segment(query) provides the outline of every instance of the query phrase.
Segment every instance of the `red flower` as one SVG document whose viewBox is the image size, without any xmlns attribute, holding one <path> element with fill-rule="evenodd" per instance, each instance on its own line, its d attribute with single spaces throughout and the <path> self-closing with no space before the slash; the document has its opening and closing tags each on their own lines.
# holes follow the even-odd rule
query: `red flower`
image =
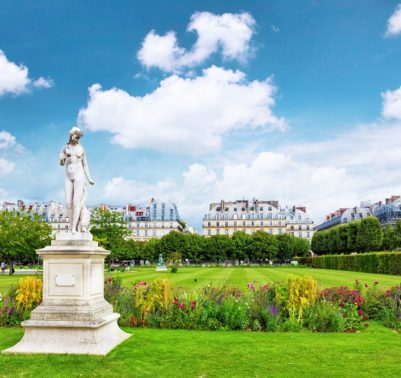
<svg viewBox="0 0 401 378">
<path fill-rule="evenodd" d="M 179 304 L 179 308 L 182 309 L 186 308 L 185 307 L 185 304 Z"/>
<path fill-rule="evenodd" d="M 192 310 L 196 309 L 197 302 L 193 300 L 192 302 L 191 300 L 191 308 Z"/>
<path fill-rule="evenodd" d="M 363 316 L 363 311 L 362 310 L 358 310 L 358 314 L 359 316 Z"/>
<path fill-rule="evenodd" d="M 174 301 L 172 302 L 173 304 L 178 306 L 179 305 L 179 301 L 178 298 L 174 298 Z"/>
</svg>

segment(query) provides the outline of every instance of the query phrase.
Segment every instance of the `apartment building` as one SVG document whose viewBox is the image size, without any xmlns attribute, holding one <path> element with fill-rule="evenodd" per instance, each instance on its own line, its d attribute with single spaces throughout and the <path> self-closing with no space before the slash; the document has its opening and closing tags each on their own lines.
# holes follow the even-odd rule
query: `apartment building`
<svg viewBox="0 0 401 378">
<path fill-rule="evenodd" d="M 274 200 L 266 201 L 260 201 L 256 199 L 250 201 L 245 199 L 234 201 L 221 201 L 217 203 L 211 203 L 209 206 L 209 213 L 205 214 L 203 221 L 204 236 L 221 235 L 232 235 L 237 231 L 243 231 L 249 234 L 252 234 L 259 230 L 267 232 L 273 235 L 278 235 L 288 233 L 293 235 L 311 239 L 313 235 L 313 221 L 307 216 L 305 207 L 281 208 L 279 202 Z"/>
</svg>

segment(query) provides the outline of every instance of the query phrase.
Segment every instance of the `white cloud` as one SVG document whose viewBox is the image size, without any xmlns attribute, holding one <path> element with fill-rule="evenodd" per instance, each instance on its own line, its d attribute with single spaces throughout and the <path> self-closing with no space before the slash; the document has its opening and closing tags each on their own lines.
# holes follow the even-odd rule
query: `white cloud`
<svg viewBox="0 0 401 378">
<path fill-rule="evenodd" d="M 186 67 L 193 67 L 202 63 L 213 54 L 220 51 L 224 59 L 237 60 L 242 62 L 247 60 L 252 51 L 251 45 L 251 41 L 256 23 L 252 16 L 246 12 L 238 14 L 225 13 L 221 15 L 217 15 L 207 12 L 198 12 L 193 14 L 187 29 L 190 32 L 195 31 L 198 35 L 197 40 L 190 51 L 183 48 L 179 47 L 175 33 L 171 31 L 162 36 L 158 34 L 153 30 L 146 36 L 137 55 L 140 62 L 147 68 L 156 67 L 167 72 L 173 72 Z"/>
<path fill-rule="evenodd" d="M 15 63 L 8 60 L 4 52 L 0 49 L 0 96 L 6 94 L 11 94 L 18 95 L 23 93 L 28 92 L 31 86 L 44 88 L 48 88 L 53 85 L 52 79 L 45 79 L 41 77 L 33 82 L 28 75 L 28 68 L 22 64 L 19 65 Z"/>
<path fill-rule="evenodd" d="M 6 149 L 8 148 L 16 145 L 16 139 L 13 135 L 8 132 L 3 130 L 4 131 L 0 131 L 0 149 Z"/>
<path fill-rule="evenodd" d="M 285 129 L 286 125 L 284 119 L 276 117 L 273 113 L 275 87 L 270 79 L 263 81 L 247 81 L 244 72 L 234 71 L 213 66 L 204 70 L 202 75 L 194 78 L 185 78 L 173 75 L 163 80 L 155 91 L 142 97 L 135 97 L 120 89 L 103 90 L 98 83 L 90 87 L 88 105 L 80 110 L 78 118 L 79 125 L 92 131 L 107 131 L 115 135 L 111 141 L 126 148 L 147 148 L 161 151 L 194 154 L 207 153 L 220 147 L 222 140 L 222 136 L 233 130 L 250 128 Z"/>
<path fill-rule="evenodd" d="M 387 118 L 391 118 L 399 120 L 401 120 L 401 87 L 396 90 L 392 91 L 389 90 L 383 93 L 382 92 L 383 106 L 382 113 L 383 117 Z"/>
<path fill-rule="evenodd" d="M 0 175 L 6 175 L 14 171 L 15 167 L 15 164 L 12 162 L 6 159 L 0 158 Z"/>
<path fill-rule="evenodd" d="M 367 199 L 377 201 L 394 194 L 401 194 L 401 171 L 398 166 L 401 159 L 401 123 L 389 125 L 385 124 L 362 126 L 341 135 L 328 142 L 302 143 L 273 151 L 260 152 L 252 160 L 246 161 L 239 158 L 218 171 L 202 164 L 191 164 L 182 175 L 182 179 L 175 181 L 168 179 L 152 184 L 121 178 L 115 178 L 108 183 L 106 190 L 106 198 L 113 202 L 147 202 L 152 197 L 162 200 L 170 200 L 176 203 L 182 217 L 199 228 L 203 216 L 208 210 L 209 203 L 223 200 L 249 199 L 278 200 L 283 204 L 284 188 L 286 195 L 286 205 L 306 205 L 310 214 L 317 223 L 328 213 L 340 207 L 352 207 Z"/>
<path fill-rule="evenodd" d="M 281 32 L 280 31 L 279 27 L 276 26 L 272 24 L 271 26 L 270 24 L 271 30 L 275 33 Z"/>
<path fill-rule="evenodd" d="M 27 91 L 27 88 L 31 80 L 28 77 L 28 68 L 23 65 L 18 65 L 12 62 L 8 61 L 6 56 L 2 50 L 0 50 L 0 95 L 7 93 L 15 94 L 19 94 Z"/>
<path fill-rule="evenodd" d="M 387 36 L 395 36 L 401 34 L 401 4 L 399 4 L 396 8 L 392 15 L 390 17 L 387 23 L 386 37 Z"/>
<path fill-rule="evenodd" d="M 53 86 L 54 85 L 54 81 L 52 79 L 48 78 L 39 77 L 37 80 L 33 81 L 32 85 L 35 87 L 40 88 L 49 88 Z"/>
</svg>

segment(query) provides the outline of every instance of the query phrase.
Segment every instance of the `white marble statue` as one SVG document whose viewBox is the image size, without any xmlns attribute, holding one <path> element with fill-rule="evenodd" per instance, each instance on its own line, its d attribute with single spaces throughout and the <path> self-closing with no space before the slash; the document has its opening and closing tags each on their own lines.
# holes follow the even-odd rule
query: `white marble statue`
<svg viewBox="0 0 401 378">
<path fill-rule="evenodd" d="M 69 231 L 74 232 L 88 232 L 90 215 L 88 210 L 85 205 L 87 195 L 86 180 L 92 185 L 95 185 L 90 175 L 85 152 L 79 141 L 83 135 L 83 131 L 77 127 L 73 127 L 69 132 L 70 136 L 69 142 L 64 146 L 60 154 L 60 166 L 66 166 L 65 190 L 67 213 L 69 220 Z"/>
</svg>

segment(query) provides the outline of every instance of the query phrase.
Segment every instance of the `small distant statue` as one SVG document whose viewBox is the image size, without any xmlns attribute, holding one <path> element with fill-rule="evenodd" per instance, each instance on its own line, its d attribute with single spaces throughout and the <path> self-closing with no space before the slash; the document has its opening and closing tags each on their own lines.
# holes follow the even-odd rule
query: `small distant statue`
<svg viewBox="0 0 401 378">
<path fill-rule="evenodd" d="M 162 254 L 159 254 L 159 259 L 156 265 L 156 271 L 166 271 L 167 269 L 166 265 L 162 256 Z"/>
<path fill-rule="evenodd" d="M 69 133 L 70 137 L 68 142 L 63 148 L 60 154 L 60 166 L 66 166 L 65 190 L 67 213 L 69 220 L 69 230 L 72 232 L 89 232 L 90 213 L 85 204 L 87 196 L 86 180 L 92 185 L 95 184 L 90 175 L 85 150 L 79 143 L 80 139 L 83 135 L 83 131 L 77 127 L 73 127 Z"/>
</svg>

